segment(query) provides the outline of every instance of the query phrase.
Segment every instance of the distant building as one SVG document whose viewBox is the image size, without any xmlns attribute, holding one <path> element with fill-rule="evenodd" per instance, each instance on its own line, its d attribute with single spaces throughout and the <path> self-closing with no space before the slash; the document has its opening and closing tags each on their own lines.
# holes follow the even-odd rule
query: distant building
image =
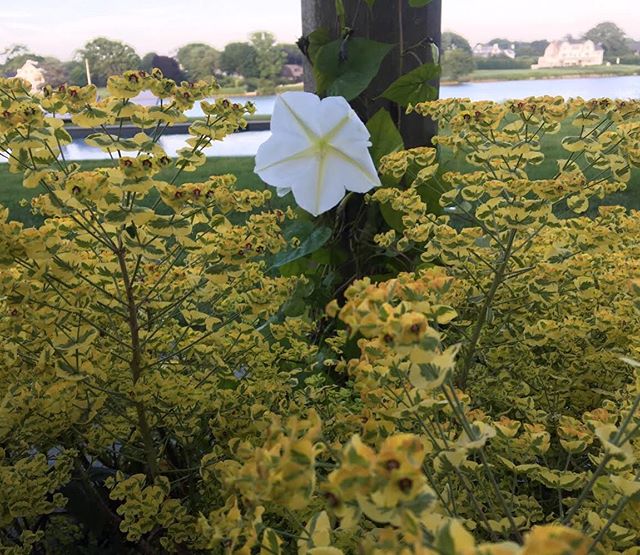
<svg viewBox="0 0 640 555">
<path fill-rule="evenodd" d="M 34 93 L 41 89 L 45 82 L 44 72 L 43 69 L 38 67 L 38 61 L 27 60 L 22 67 L 17 70 L 15 77 L 23 79 L 29 82 L 31 86 L 31 92 Z"/>
<path fill-rule="evenodd" d="M 303 79 L 303 75 L 304 71 L 303 66 L 298 64 L 284 64 L 281 75 L 282 77 L 291 81 L 299 82 Z"/>
<path fill-rule="evenodd" d="M 472 50 L 474 56 L 484 58 L 503 56 L 513 59 L 516 57 L 515 50 L 515 45 L 511 45 L 511 48 L 503 49 L 497 43 L 489 44 L 485 44 L 477 43 Z"/>
<path fill-rule="evenodd" d="M 549 44 L 546 49 L 544 55 L 540 57 L 537 64 L 532 65 L 532 69 L 550 68 L 580 66 L 582 67 L 587 66 L 602 65 L 604 58 L 604 49 L 590 40 L 563 40 L 561 41 L 554 41 Z"/>
</svg>

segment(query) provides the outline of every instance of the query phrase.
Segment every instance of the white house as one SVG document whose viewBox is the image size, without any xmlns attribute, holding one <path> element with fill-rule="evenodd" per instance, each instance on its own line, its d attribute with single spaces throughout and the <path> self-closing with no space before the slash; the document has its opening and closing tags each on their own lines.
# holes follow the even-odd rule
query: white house
<svg viewBox="0 0 640 555">
<path fill-rule="evenodd" d="M 500 56 L 505 56 L 511 59 L 514 59 L 516 55 L 515 52 L 515 46 L 511 44 L 511 48 L 506 49 L 502 49 L 497 43 L 489 44 L 485 44 L 479 43 L 474 46 L 473 50 L 473 55 L 477 57 L 486 58 Z"/>
<path fill-rule="evenodd" d="M 31 92 L 34 93 L 41 89 L 45 82 L 44 71 L 38 67 L 38 61 L 26 60 L 23 66 L 17 70 L 15 77 L 24 79 L 31 84 Z"/>
<path fill-rule="evenodd" d="M 564 67 L 577 66 L 585 66 L 602 65 L 604 57 L 604 49 L 590 40 L 579 41 L 571 40 L 563 40 L 561 41 L 554 41 L 549 44 L 546 49 L 544 55 L 540 57 L 537 64 L 532 65 L 532 69 Z"/>
</svg>

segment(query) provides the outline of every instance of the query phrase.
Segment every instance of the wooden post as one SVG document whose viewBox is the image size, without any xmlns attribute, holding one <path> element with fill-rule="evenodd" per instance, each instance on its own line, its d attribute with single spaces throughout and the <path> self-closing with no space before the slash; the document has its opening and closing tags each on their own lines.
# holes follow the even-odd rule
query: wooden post
<svg viewBox="0 0 640 555">
<path fill-rule="evenodd" d="M 379 41 L 397 45 L 384 61 L 378 74 L 365 93 L 370 98 L 375 99 L 364 106 L 353 106 L 366 118 L 371 117 L 379 108 L 386 107 L 398 123 L 407 148 L 429 144 L 437 129 L 433 122 L 415 114 L 405 114 L 403 109 L 389 101 L 378 97 L 390 84 L 403 74 L 419 66 L 421 61 L 425 63 L 431 61 L 431 41 L 440 47 L 441 39 L 441 0 L 434 0 L 425 7 L 413 8 L 409 6 L 409 0 L 377 0 L 371 10 L 363 0 L 344 0 L 346 15 L 346 25 L 354 30 L 353 36 L 364 37 Z M 319 28 L 326 28 L 334 38 L 340 37 L 340 31 L 334 0 L 301 0 L 303 31 L 304 36 Z M 305 68 L 305 90 L 315 92 L 315 85 L 309 64 Z M 439 87 L 439 83 L 434 81 L 433 86 Z"/>
</svg>

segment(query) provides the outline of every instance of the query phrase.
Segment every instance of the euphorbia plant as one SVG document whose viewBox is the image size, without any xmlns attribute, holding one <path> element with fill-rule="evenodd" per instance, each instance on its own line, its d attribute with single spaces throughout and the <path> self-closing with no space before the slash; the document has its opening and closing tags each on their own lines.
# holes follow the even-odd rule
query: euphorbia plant
<svg viewBox="0 0 640 555">
<path fill-rule="evenodd" d="M 3 468 L 29 474 L 42 485 L 5 498 L 2 513 L 3 545 L 29 544 L 43 536 L 38 520 L 62 507 L 61 483 L 69 482 L 69 495 L 89 499 L 108 528 L 126 530 L 128 538 L 146 545 L 143 536 L 163 522 L 166 527 L 183 520 L 180 497 L 197 507 L 202 496 L 194 476 L 203 456 L 218 445 L 226 431 L 213 423 L 222 414 L 231 390 L 239 399 L 279 358 L 288 356 L 295 367 L 314 350 L 289 344 L 289 332 L 275 339 L 263 331 L 299 282 L 296 278 L 267 277 L 265 259 L 285 247 L 280 225 L 288 218 L 284 211 L 265 209 L 271 193 L 237 189 L 234 176 L 212 176 L 204 182 L 175 185 L 178 177 L 204 163 L 203 149 L 243 125 L 253 106 L 205 100 L 215 92 L 215 86 L 204 82 L 175 84 L 156 70 L 151 74 L 134 71 L 108 79 L 109 96 L 98 101 L 95 87 L 45 88 L 43 95 L 30 95 L 28 84 L 16 79 L 0 81 L 0 102 L 3 114 L 0 130 L 0 151 L 11 171 L 24 173 L 24 187 L 40 187 L 43 193 L 32 201 L 33 210 L 46 220 L 39 228 L 25 229 L 2 212 L 0 237 L 2 321 L 0 325 L 3 399 L 0 409 L 0 442 Z M 78 125 L 96 129 L 85 141 L 110 155 L 104 167 L 89 171 L 64 159 L 63 147 L 72 141 L 59 116 L 66 114 Z M 199 100 L 206 117 L 191 124 L 189 140 L 173 161 L 157 143 L 165 128 L 186 119 L 182 113 Z M 131 479 L 148 495 L 153 491 L 161 514 L 128 526 Z M 145 107 L 130 99 L 147 90 L 160 99 L 157 106 Z M 194 536 L 192 516 L 191 525 L 161 541 L 171 544 Z M 113 488 L 112 499 L 126 499 L 123 511 L 114 512 L 106 488 Z M 123 124 L 138 126 L 139 132 L 130 139 L 119 134 Z M 174 169 L 170 180 L 158 179 L 158 172 Z M 7 474 L 5 487 L 16 487 L 16 477 Z M 152 505 L 136 508 L 138 517 Z M 41 459 L 27 462 L 35 451 Z M 245 216 L 229 220 L 231 212 Z"/>
<path fill-rule="evenodd" d="M 338 331 L 316 346 L 318 322 L 308 316 L 325 308 L 313 305 L 293 319 L 283 308 L 309 280 L 297 272 L 283 235 L 294 227 L 299 250 L 308 248 L 317 230 L 290 220 L 294 210 L 270 209 L 270 192 L 241 189 L 232 176 L 213 176 L 201 182 L 178 184 L 179 178 L 204 162 L 203 147 L 243 124 L 246 107 L 204 99 L 214 91 L 211 83 L 176 84 L 155 73 L 130 72 L 110 80 L 111 96 L 97 101 L 94 88 L 64 88 L 34 97 L 20 80 L 0 80 L 0 148 L 12 171 L 24 173 L 24 186 L 42 188 L 32 207 L 45 218 L 42 226 L 28 229 L 0 214 L 0 488 L 0 543 L 8 553 L 93 551 L 159 553 L 448 554 L 452 555 L 616 552 L 633 553 L 640 533 L 637 519 L 639 410 L 638 213 L 611 206 L 592 218 L 583 214 L 592 198 L 632 185 L 640 144 L 637 102 L 587 102 L 545 98 L 499 104 L 446 101 L 416 105 L 415 110 L 443 122 L 438 148 L 461 150 L 467 163 L 445 174 L 434 149 L 423 147 L 389 154 L 379 162 L 387 184 L 362 197 L 364 207 L 382 203 L 393 210 L 395 228 L 382 230 L 367 248 L 378 256 L 402 260 L 407 271 L 347 280 L 343 298 L 328 305 L 327 318 L 337 316 Z M 58 114 L 68 112 L 75 123 L 96 128 L 87 141 L 111 155 L 103 168 L 89 171 L 64 160 L 61 148 L 70 141 Z M 157 145 L 163 127 L 184 119 L 180 112 L 199 99 L 206 118 L 191 125 L 188 144 L 173 161 Z M 563 133 L 567 156 L 540 171 L 548 134 Z M 434 216 L 419 193 L 422 187 L 436 189 L 445 215 Z M 157 107 L 138 106 L 133 99 L 144 88 L 160 98 Z M 130 139 L 119 136 L 120 125 L 136 124 L 141 132 Z M 341 378 L 339 387 L 328 378 L 326 367 Z"/>
</svg>

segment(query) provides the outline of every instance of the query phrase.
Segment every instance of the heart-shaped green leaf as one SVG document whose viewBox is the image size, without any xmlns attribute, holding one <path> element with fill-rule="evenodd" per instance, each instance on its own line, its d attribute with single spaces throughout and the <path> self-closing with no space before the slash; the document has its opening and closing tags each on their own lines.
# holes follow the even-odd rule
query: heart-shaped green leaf
<svg viewBox="0 0 640 555">
<path fill-rule="evenodd" d="M 365 90 L 379 71 L 380 65 L 388 53 L 393 49 L 393 45 L 357 37 L 349 40 L 344 45 L 342 40 L 333 41 L 321 47 L 318 51 L 315 58 L 314 73 L 319 94 L 324 94 L 332 96 L 342 96 L 348 100 L 354 99 Z"/>
<path fill-rule="evenodd" d="M 383 97 L 403 106 L 437 99 L 438 89 L 429 83 L 440 76 L 440 66 L 431 63 L 427 63 L 405 74 L 392 83 L 382 94 Z"/>
</svg>

